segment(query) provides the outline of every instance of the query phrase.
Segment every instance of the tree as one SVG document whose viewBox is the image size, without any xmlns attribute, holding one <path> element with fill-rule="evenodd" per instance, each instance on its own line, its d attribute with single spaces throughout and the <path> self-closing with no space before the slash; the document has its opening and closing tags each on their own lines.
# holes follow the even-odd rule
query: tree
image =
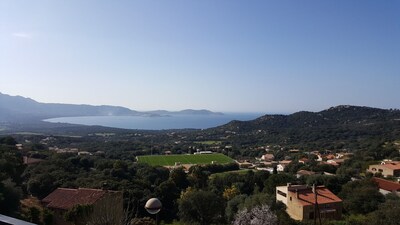
<svg viewBox="0 0 400 225">
<path fill-rule="evenodd" d="M 234 185 L 230 186 L 232 187 L 226 188 L 225 189 L 223 193 L 223 197 L 227 200 L 229 201 L 230 200 L 236 196 L 240 194 L 240 193 L 236 186 Z"/>
<path fill-rule="evenodd" d="M 189 180 L 188 182 L 187 176 L 183 168 L 181 167 L 173 169 L 170 173 L 170 179 L 175 183 L 178 188 L 182 190 L 186 189 L 189 185 Z"/>
<path fill-rule="evenodd" d="M 42 212 L 42 216 L 43 224 L 46 225 L 51 225 L 53 224 L 54 216 L 52 212 L 46 209 L 43 209 Z"/>
<path fill-rule="evenodd" d="M 0 181 L 0 214 L 12 215 L 16 210 L 18 210 L 20 202 L 20 197 L 22 194 L 22 192 L 20 188 L 15 186 L 15 182 L 14 184 L 10 179 L 8 179 L 4 181 Z"/>
<path fill-rule="evenodd" d="M 350 182 L 342 186 L 342 191 L 338 194 L 343 200 L 343 206 L 345 210 L 349 213 L 354 214 L 365 214 L 373 211 L 377 209 L 380 203 L 384 202 L 385 200 L 384 196 L 378 191 L 376 184 L 369 180 L 363 180 L 357 181 Z"/>
<path fill-rule="evenodd" d="M 336 194 L 338 194 L 340 191 L 343 183 L 346 183 L 343 180 L 336 176 L 321 175 L 317 174 L 318 175 L 311 175 L 307 177 L 306 182 L 309 186 L 312 186 L 314 184 L 318 185 L 322 185 L 326 186 L 329 190 Z"/>
<path fill-rule="evenodd" d="M 55 189 L 56 189 L 54 177 L 48 174 L 40 174 L 36 176 L 35 177 L 35 178 L 29 180 L 27 186 L 29 193 L 40 198 L 44 198 L 45 197 Z"/>
<path fill-rule="evenodd" d="M 9 136 L 5 136 L 7 137 L 1 137 L 0 140 L 0 144 L 8 145 L 13 146 L 18 143 L 16 141 L 13 137 Z"/>
<path fill-rule="evenodd" d="M 381 205 L 380 205 L 379 209 L 371 213 L 367 216 L 367 225 L 372 225 L 379 224 L 383 222 L 384 222 L 385 225 L 399 225 L 400 223 L 399 219 L 400 211 L 400 201 L 398 200 L 389 200 Z"/>
<path fill-rule="evenodd" d="M 165 220 L 172 221 L 175 217 L 176 219 L 177 209 L 177 199 L 178 199 L 180 195 L 180 191 L 172 180 L 167 180 L 160 184 L 155 190 L 156 195 L 162 203 L 163 207 L 163 209 L 160 213 L 161 218 Z"/>
<path fill-rule="evenodd" d="M 14 139 L 10 137 L 4 137 L 0 139 L 0 213 L 8 215 L 12 215 L 17 210 L 19 206 L 19 202 L 21 195 L 21 188 L 17 185 L 21 185 L 21 175 L 25 167 L 22 161 L 22 157 L 18 151 L 16 151 L 15 144 L 16 143 Z"/>
<path fill-rule="evenodd" d="M 33 223 L 37 223 L 36 224 L 40 223 L 40 211 L 39 209 L 35 207 L 31 207 L 30 209 L 29 207 L 29 221 Z"/>
<path fill-rule="evenodd" d="M 239 208 L 245 201 L 245 199 L 249 196 L 245 195 L 238 195 L 236 196 L 227 202 L 227 205 L 225 209 L 225 214 L 228 222 L 233 221 L 234 218 L 236 214 L 239 210 Z"/>
<path fill-rule="evenodd" d="M 251 209 L 252 210 L 245 209 L 240 211 L 236 214 L 235 219 L 233 222 L 233 225 L 276 225 L 278 221 L 277 216 L 273 213 L 268 205 L 260 205 L 262 206 L 257 206 Z"/>
<path fill-rule="evenodd" d="M 191 224 L 207 225 L 223 221 L 224 205 L 222 198 L 212 192 L 199 190 L 189 190 L 183 193 L 179 202 L 179 215 L 181 219 L 184 223 Z"/>
<path fill-rule="evenodd" d="M 264 185 L 264 189 L 267 193 L 271 194 L 275 194 L 275 192 L 276 186 L 283 185 L 285 185 L 290 182 L 294 180 L 294 177 L 290 175 L 286 174 L 273 174 L 265 181 Z"/>
<path fill-rule="evenodd" d="M 197 188 L 203 188 L 207 186 L 207 184 L 208 178 L 210 173 L 208 171 L 204 171 L 200 166 L 196 165 L 194 166 L 192 166 L 189 171 L 190 173 L 189 180 L 191 184 L 191 186 L 193 186 Z"/>
</svg>

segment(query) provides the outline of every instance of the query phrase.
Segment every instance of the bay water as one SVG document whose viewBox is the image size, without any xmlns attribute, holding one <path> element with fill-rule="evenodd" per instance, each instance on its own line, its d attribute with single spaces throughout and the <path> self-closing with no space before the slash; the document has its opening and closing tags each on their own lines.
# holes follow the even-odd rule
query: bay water
<svg viewBox="0 0 400 225">
<path fill-rule="evenodd" d="M 222 115 L 179 115 L 157 116 L 153 117 L 145 116 L 95 116 L 73 117 L 64 117 L 47 119 L 43 121 L 58 123 L 64 123 L 86 125 L 97 125 L 109 127 L 129 129 L 154 130 L 175 129 L 204 129 L 223 125 L 233 120 L 246 121 L 256 119 L 264 114 L 258 113 L 225 113 Z"/>
</svg>

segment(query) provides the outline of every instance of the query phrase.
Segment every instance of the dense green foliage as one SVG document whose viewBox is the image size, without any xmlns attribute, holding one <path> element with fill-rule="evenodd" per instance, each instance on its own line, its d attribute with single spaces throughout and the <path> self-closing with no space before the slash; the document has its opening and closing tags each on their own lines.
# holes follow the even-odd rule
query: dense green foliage
<svg viewBox="0 0 400 225">
<path fill-rule="evenodd" d="M 0 213 L 8 215 L 20 215 L 20 199 L 32 195 L 41 199 L 58 187 L 78 188 L 82 187 L 120 190 L 124 192 L 124 204 L 135 219 L 132 224 L 151 224 L 155 222 L 151 219 L 138 219 L 149 216 L 143 206 L 150 197 L 157 197 L 163 202 L 163 208 L 159 215 L 161 221 L 168 222 L 179 220 L 183 224 L 230 224 L 239 212 L 267 204 L 278 219 L 278 224 L 307 224 L 307 222 L 299 223 L 289 218 L 283 205 L 275 202 L 275 187 L 287 183 L 324 185 L 344 200 L 344 220 L 327 222 L 324 224 L 356 224 L 363 225 L 376 224 L 383 219 L 389 224 L 397 224 L 394 215 L 400 215 L 398 198 L 391 196 L 385 198 L 377 191 L 377 187 L 367 179 L 372 175 L 364 172 L 368 166 L 384 158 L 399 159 L 400 133 L 399 110 L 384 110 L 361 107 L 349 107 L 341 106 L 317 113 L 301 112 L 286 116 L 281 115 L 265 116 L 253 121 L 245 122 L 236 121 L 221 127 L 199 131 L 193 130 L 169 131 L 132 131 L 109 128 L 68 126 L 63 128 L 63 135 L 49 135 L 25 133 L 8 137 L 0 137 Z M 265 171 L 239 170 L 238 164 L 213 164 L 192 166 L 187 173 L 181 167 L 170 171 L 164 167 L 147 165 L 135 161 L 136 156 L 152 154 L 164 155 L 167 150 L 175 154 L 191 154 L 198 150 L 210 150 L 224 154 L 236 159 L 246 159 L 253 160 L 265 153 L 267 149 L 277 160 L 290 159 L 294 161 L 281 173 L 277 173 L 276 166 L 273 175 Z M 349 152 L 353 153 L 353 157 L 345 161 L 338 167 L 325 164 L 319 164 L 310 152 L 315 150 L 328 153 Z M 43 212 L 38 213 L 33 208 L 26 220 L 51 224 L 51 213 L 46 217 L 48 222 L 44 222 Z M 39 163 L 26 166 L 22 163 L 22 155 L 45 160 Z M 56 149 L 73 149 L 90 152 L 83 155 L 72 153 L 56 153 Z M 310 170 L 317 174 L 297 178 L 296 173 L 299 169 Z M 296 162 L 303 157 L 309 160 L 306 164 Z M 15 143 L 23 143 L 23 147 L 20 151 L 15 147 Z M 291 148 L 299 149 L 298 153 L 288 153 Z M 323 171 L 334 175 L 322 175 Z"/>
<path fill-rule="evenodd" d="M 22 192 L 20 186 L 22 181 L 20 176 L 25 168 L 22 162 L 22 156 L 17 151 L 15 147 L 15 140 L 10 137 L 2 137 L 0 140 L 0 214 L 4 214 L 11 215 L 17 210 L 19 206 L 19 202 Z"/>
</svg>

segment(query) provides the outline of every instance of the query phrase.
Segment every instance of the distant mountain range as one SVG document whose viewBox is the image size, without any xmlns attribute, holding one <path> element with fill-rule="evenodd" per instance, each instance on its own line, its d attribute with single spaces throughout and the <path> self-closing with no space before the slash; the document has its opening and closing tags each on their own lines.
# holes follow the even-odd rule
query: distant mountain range
<svg viewBox="0 0 400 225">
<path fill-rule="evenodd" d="M 361 143 L 372 142 L 378 140 L 400 140 L 400 110 L 396 109 L 383 109 L 359 106 L 340 105 L 318 112 L 308 112 L 304 111 L 298 112 L 288 115 L 266 115 L 250 121 L 232 121 L 224 125 L 202 131 L 198 136 L 204 136 L 210 139 L 222 139 L 240 144 L 271 143 L 286 145 L 291 145 L 315 147 L 319 147 L 327 145 L 341 146 L 345 143 L 349 146 L 357 146 Z"/>
<path fill-rule="evenodd" d="M 341 105 L 318 112 L 312 112 L 302 111 L 287 115 L 265 115 L 251 121 L 233 121 L 216 129 L 239 131 L 243 132 L 269 128 L 312 128 L 344 125 L 348 126 L 355 125 L 370 126 L 375 124 L 400 121 L 400 110 L 396 109 L 382 109 L 362 106 Z"/>
<path fill-rule="evenodd" d="M 31 120 L 41 120 L 50 118 L 61 117 L 88 116 L 164 116 L 181 114 L 194 115 L 222 115 L 222 113 L 213 112 L 208 110 L 194 110 L 190 109 L 172 112 L 171 111 L 161 110 L 145 112 L 141 112 L 127 108 L 118 106 L 101 105 L 101 106 L 71 104 L 49 103 L 41 103 L 29 98 L 18 96 L 12 96 L 0 93 L 0 122 L 20 121 Z"/>
</svg>

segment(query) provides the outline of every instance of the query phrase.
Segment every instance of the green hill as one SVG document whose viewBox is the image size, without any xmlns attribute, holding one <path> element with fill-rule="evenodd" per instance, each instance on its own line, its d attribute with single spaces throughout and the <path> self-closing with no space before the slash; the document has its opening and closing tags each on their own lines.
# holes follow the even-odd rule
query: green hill
<svg viewBox="0 0 400 225">
<path fill-rule="evenodd" d="M 354 149 L 369 148 L 373 145 L 382 145 L 383 142 L 400 140 L 400 110 L 394 109 L 383 109 L 355 106 L 337 106 L 318 112 L 299 112 L 288 115 L 266 115 L 251 121 L 233 121 L 225 125 L 203 131 L 196 136 L 201 135 L 211 140 L 223 139 L 238 146 L 250 145 L 275 144 L 285 146 L 298 146 L 319 149 L 323 148 L 330 149 Z"/>
</svg>

